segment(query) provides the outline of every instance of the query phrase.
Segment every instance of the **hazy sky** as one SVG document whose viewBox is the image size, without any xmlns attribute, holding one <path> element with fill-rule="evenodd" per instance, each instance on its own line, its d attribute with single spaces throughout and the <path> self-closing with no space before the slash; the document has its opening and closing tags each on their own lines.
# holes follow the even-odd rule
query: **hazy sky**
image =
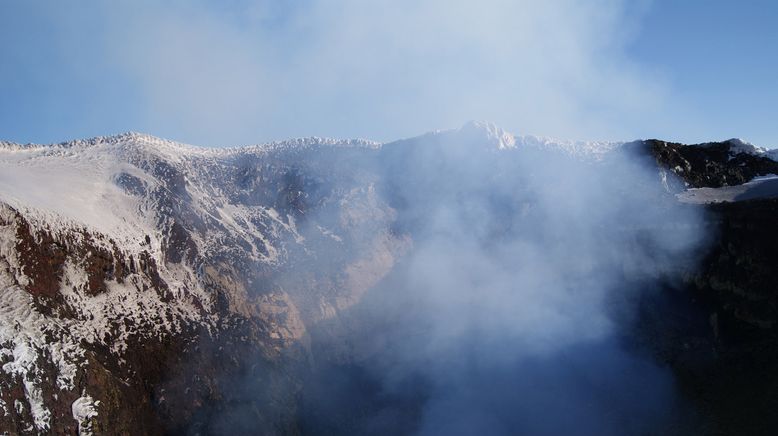
<svg viewBox="0 0 778 436">
<path fill-rule="evenodd" d="M 627 139 L 654 137 L 690 142 L 739 137 L 767 147 L 778 146 L 776 69 L 778 65 L 778 4 L 770 1 L 628 0 L 427 0 L 305 0 L 293 2 L 268 0 L 79 2 L 0 0 L 0 138 L 20 142 L 52 142 L 132 130 L 201 145 L 237 145 L 310 135 L 391 140 L 437 129 L 457 127 L 472 118 L 492 121 L 509 131 L 574 139 Z"/>
</svg>

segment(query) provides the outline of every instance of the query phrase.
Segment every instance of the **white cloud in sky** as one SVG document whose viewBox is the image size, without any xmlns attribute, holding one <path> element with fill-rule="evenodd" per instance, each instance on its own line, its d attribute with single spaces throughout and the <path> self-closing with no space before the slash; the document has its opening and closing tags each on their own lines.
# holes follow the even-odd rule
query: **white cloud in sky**
<svg viewBox="0 0 778 436">
<path fill-rule="evenodd" d="M 374 0 L 308 0 L 296 3 L 258 0 L 220 3 L 171 1 L 161 3 L 135 2 L 102 4 L 96 13 L 103 24 L 96 35 L 110 55 L 104 58 L 129 76 L 142 100 L 144 126 L 149 132 L 207 145 L 232 145 L 298 136 L 314 135 L 392 140 L 434 129 L 456 127 L 471 119 L 487 119 L 515 132 L 588 139 L 629 139 L 650 133 L 670 105 L 677 106 L 659 77 L 646 72 L 625 55 L 625 46 L 637 29 L 641 9 L 621 0 L 483 0 L 479 2 L 458 0 Z"/>
</svg>

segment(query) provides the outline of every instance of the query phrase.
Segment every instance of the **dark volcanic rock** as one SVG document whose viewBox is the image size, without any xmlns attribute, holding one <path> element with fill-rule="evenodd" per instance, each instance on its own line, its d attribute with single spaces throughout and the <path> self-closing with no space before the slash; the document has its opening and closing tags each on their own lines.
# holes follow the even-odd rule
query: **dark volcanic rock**
<svg viewBox="0 0 778 436">
<path fill-rule="evenodd" d="M 639 142 L 642 146 L 647 147 L 647 151 L 656 158 L 657 164 L 670 170 L 680 177 L 692 187 L 717 187 L 737 185 L 745 183 L 757 176 L 769 174 L 778 174 L 778 163 L 768 157 L 750 153 L 739 148 L 742 144 L 737 140 L 689 145 L 651 139 Z"/>
<path fill-rule="evenodd" d="M 778 420 L 773 412 L 778 405 L 778 299 L 778 200 L 767 199 L 698 206 L 707 208 L 710 243 L 698 268 L 687 273 L 685 285 L 669 287 L 642 302 L 637 331 L 642 341 L 673 369 L 685 398 L 692 403 L 699 414 L 697 428 L 700 434 L 730 434 L 773 435 L 778 429 Z"/>
</svg>

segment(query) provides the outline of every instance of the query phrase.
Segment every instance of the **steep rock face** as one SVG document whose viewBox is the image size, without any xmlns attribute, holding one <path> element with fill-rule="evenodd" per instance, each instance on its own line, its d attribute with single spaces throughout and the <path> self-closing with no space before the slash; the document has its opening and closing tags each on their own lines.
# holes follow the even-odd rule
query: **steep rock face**
<svg viewBox="0 0 778 436">
<path fill-rule="evenodd" d="M 439 204 L 452 203 L 477 216 L 484 204 L 493 220 L 472 230 L 481 241 L 496 242 L 520 230 L 524 221 L 539 220 L 531 191 L 553 180 L 553 170 L 541 177 L 530 165 L 515 175 L 514 159 L 540 159 L 551 150 L 576 156 L 588 149 L 606 172 L 610 153 L 637 147 L 657 164 L 657 182 L 675 193 L 690 187 L 715 187 L 744 183 L 756 176 L 778 172 L 778 163 L 733 141 L 690 146 L 653 140 L 630 144 L 572 143 L 561 146 L 537 138 L 515 137 L 491 126 L 474 123 L 458 131 L 439 132 L 382 146 L 364 141 L 336 141 L 314 138 L 238 149 L 206 150 L 134 133 L 49 146 L 0 145 L 0 410 L 0 428 L 20 434 L 215 432 L 248 418 L 252 429 L 269 433 L 300 433 L 298 410 L 303 375 L 327 365 L 350 365 L 357 355 L 376 345 L 350 342 L 363 327 L 358 308 L 367 291 L 382 283 L 413 248 L 413 230 L 423 227 Z M 692 359 L 688 350 L 713 349 L 737 358 L 772 337 L 776 322 L 774 200 L 702 206 L 710 210 L 706 231 L 716 234 L 700 270 L 688 270 L 685 292 L 678 323 L 669 322 L 674 309 L 648 305 L 649 318 L 659 309 L 657 345 L 683 375 L 703 359 L 723 374 L 715 358 Z M 482 197 L 472 210 L 456 183 L 441 183 L 441 174 L 452 180 L 477 180 L 466 194 Z M 663 194 L 653 199 L 660 209 L 674 199 Z M 752 335 L 751 345 L 739 351 L 742 334 Z M 515 184 L 493 189 L 493 185 L 507 180 Z M 656 224 L 672 230 L 673 222 Z"/>
<path fill-rule="evenodd" d="M 660 360 L 672 368 L 680 389 L 707 425 L 696 430 L 702 434 L 738 434 L 771 435 L 778 429 L 778 423 L 773 412 L 778 405 L 778 379 L 775 369 L 778 364 L 778 339 L 776 301 L 778 289 L 775 265 L 778 258 L 775 227 L 778 205 L 774 199 L 766 199 L 707 205 L 707 227 L 711 238 L 698 268 L 689 270 L 682 285 L 668 288 L 653 298 L 646 298 L 641 305 L 641 314 L 636 323 L 642 339 Z"/>
<path fill-rule="evenodd" d="M 774 199 L 717 204 L 709 207 L 716 222 L 719 236 L 697 276 L 696 286 L 702 291 L 713 295 L 722 311 L 720 317 L 736 319 L 753 327 L 768 330 L 774 330 L 778 321 L 778 276 L 775 269 L 778 259 L 778 234 L 775 230 L 778 223 L 778 202 Z"/>
<path fill-rule="evenodd" d="M 159 280 L 155 265 L 143 251 L 136 256 L 122 254 L 113 241 L 81 229 L 53 229 L 36 226 L 10 207 L 3 205 L 0 210 L 3 238 L 0 260 L 3 295 L 2 335 L 4 360 L 2 377 L 4 414 L 0 418 L 3 427 L 24 434 L 46 431 L 55 434 L 73 434 L 80 424 L 85 429 L 105 429 L 110 424 L 121 431 L 131 431 L 129 426 L 137 417 L 150 424 L 145 430 L 153 428 L 154 416 L 148 399 L 141 395 L 139 386 L 126 383 L 135 371 L 154 372 L 154 367 L 123 363 L 121 358 L 137 341 L 152 347 L 154 342 L 166 343 L 190 316 L 183 315 L 187 307 L 168 303 L 165 293 L 169 290 Z M 83 395 L 91 394 L 98 398 L 104 412 L 97 416 L 87 416 L 81 424 L 73 417 L 72 404 Z M 137 359 L 139 355 L 130 355 L 128 359 Z"/>
<path fill-rule="evenodd" d="M 255 415 L 267 428 L 293 430 L 295 379 L 280 368 L 285 359 L 303 363 L 308 326 L 332 317 L 358 300 L 359 294 L 385 274 L 408 244 L 402 236 L 388 232 L 394 213 L 375 193 L 375 176 L 358 168 L 371 143 L 336 143 L 323 140 L 217 152 L 191 148 L 145 136 L 132 134 L 50 146 L 7 146 L 0 151 L 2 198 L 0 269 L 3 290 L 2 345 L 3 364 L 0 427 L 22 434 L 87 432 L 128 434 L 191 431 L 215 403 L 227 408 L 247 400 L 232 397 L 234 381 L 250 370 L 267 385 L 268 399 Z M 322 262 L 319 253 L 341 253 Z"/>
</svg>

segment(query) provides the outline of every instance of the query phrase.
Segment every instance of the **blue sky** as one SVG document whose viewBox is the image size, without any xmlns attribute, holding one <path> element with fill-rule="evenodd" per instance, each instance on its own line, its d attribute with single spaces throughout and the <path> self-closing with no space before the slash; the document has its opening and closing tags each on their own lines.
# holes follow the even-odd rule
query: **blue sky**
<svg viewBox="0 0 778 436">
<path fill-rule="evenodd" d="M 200 145 L 237 145 L 310 135 L 391 140 L 435 129 L 456 127 L 471 119 L 491 120 L 510 131 L 575 139 L 626 139 L 654 137 L 690 142 L 741 137 L 761 146 L 778 147 L 776 70 L 778 62 L 778 3 L 767 1 L 636 0 L 485 0 L 477 2 L 454 0 L 306 0 L 294 3 L 274 0 L 72 2 L 4 0 L 0 4 L 0 138 L 20 142 L 50 142 L 134 130 Z"/>
<path fill-rule="evenodd" d="M 682 0 L 655 0 L 641 21 L 639 37 L 631 44 L 628 53 L 642 64 L 658 68 L 672 86 L 678 98 L 692 104 L 694 122 L 703 128 L 686 131 L 681 125 L 677 134 L 681 139 L 698 140 L 741 136 L 757 144 L 773 148 L 778 147 L 778 34 L 778 2 L 767 0 L 727 1 Z"/>
</svg>

